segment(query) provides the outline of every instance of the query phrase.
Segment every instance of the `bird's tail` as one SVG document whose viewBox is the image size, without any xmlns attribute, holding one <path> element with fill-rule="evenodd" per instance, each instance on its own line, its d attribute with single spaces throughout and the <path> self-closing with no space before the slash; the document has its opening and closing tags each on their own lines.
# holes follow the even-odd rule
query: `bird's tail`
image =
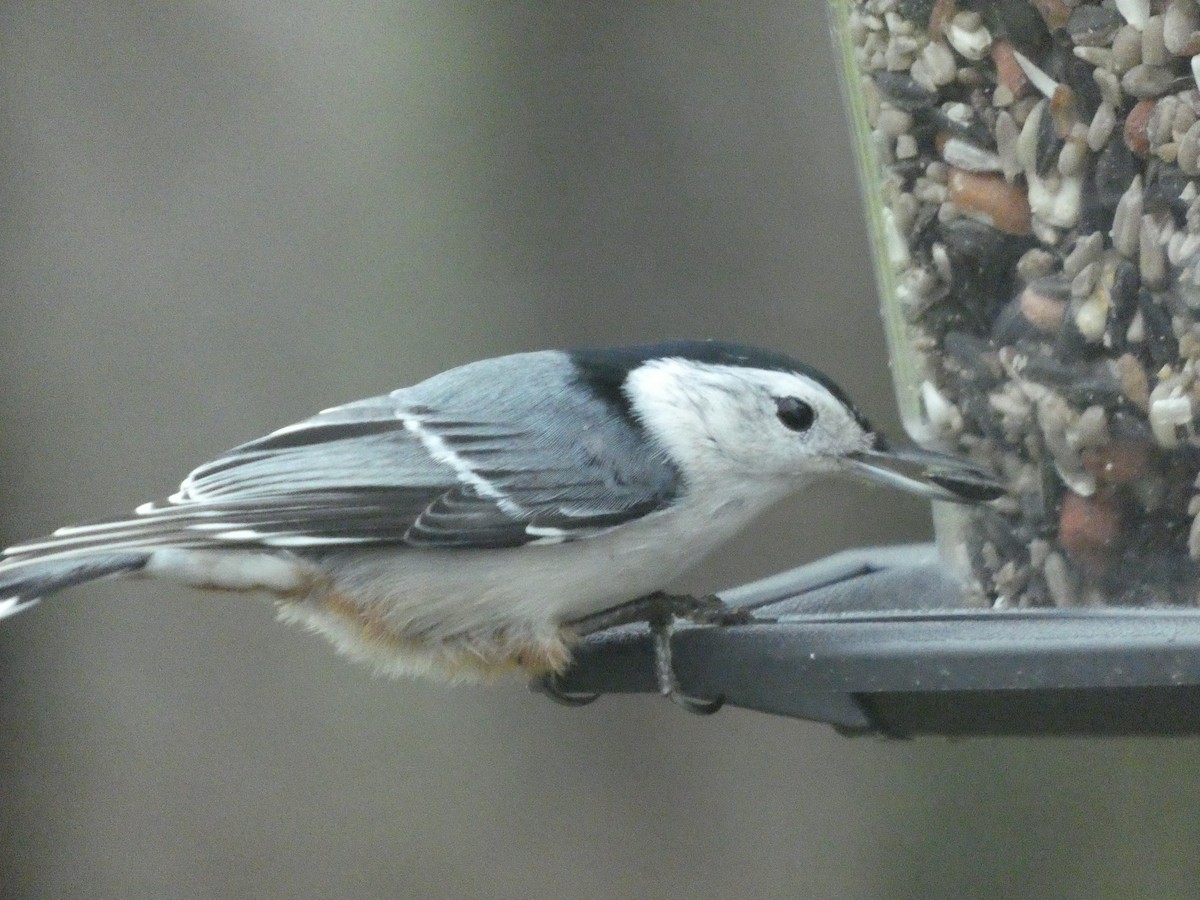
<svg viewBox="0 0 1200 900">
<path fill-rule="evenodd" d="M 253 530 L 218 524 L 221 506 L 208 505 L 201 509 L 169 502 L 142 504 L 133 517 L 61 528 L 49 535 L 0 550 L 0 620 L 60 590 L 105 577 L 137 574 L 177 581 L 194 587 L 227 591 L 266 591 L 288 596 L 309 584 L 313 570 L 291 554 L 260 542 Z"/>
<path fill-rule="evenodd" d="M 80 554 L 17 557 L 0 560 L 0 619 L 14 614 L 36 603 L 41 598 L 82 583 L 111 576 L 136 572 L 145 566 L 151 556 L 147 551 L 98 551 Z"/>
</svg>

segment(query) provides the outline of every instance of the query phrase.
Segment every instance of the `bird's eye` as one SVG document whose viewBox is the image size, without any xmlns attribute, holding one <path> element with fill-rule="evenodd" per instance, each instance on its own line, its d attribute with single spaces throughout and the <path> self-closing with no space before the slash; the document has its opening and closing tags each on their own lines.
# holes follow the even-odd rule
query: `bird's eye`
<svg viewBox="0 0 1200 900">
<path fill-rule="evenodd" d="M 796 397 L 783 397 L 776 399 L 777 415 L 781 423 L 790 430 L 797 432 L 804 432 L 812 426 L 816 418 L 816 414 L 812 406 Z"/>
</svg>

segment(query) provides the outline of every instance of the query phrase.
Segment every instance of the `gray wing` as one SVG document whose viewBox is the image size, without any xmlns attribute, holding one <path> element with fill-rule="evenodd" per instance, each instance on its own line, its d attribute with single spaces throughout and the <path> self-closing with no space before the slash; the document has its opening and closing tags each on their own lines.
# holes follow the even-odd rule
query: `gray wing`
<svg viewBox="0 0 1200 900">
<path fill-rule="evenodd" d="M 667 507 L 679 488 L 679 475 L 660 453 L 646 446 L 636 427 L 603 402 L 572 389 L 568 371 L 544 353 L 486 361 L 449 372 L 414 387 L 335 408 L 234 449 L 195 470 L 167 502 L 142 506 L 136 519 L 60 531 L 50 541 L 13 548 L 13 553 L 71 549 L 68 545 L 244 545 L 307 548 L 385 544 L 445 548 L 495 548 L 567 541 L 589 537 Z"/>
</svg>

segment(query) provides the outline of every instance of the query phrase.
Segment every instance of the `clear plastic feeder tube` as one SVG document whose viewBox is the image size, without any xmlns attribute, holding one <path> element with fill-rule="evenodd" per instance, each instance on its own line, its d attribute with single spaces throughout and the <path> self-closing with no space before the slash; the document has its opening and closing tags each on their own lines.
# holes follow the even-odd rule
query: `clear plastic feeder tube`
<svg viewBox="0 0 1200 900">
<path fill-rule="evenodd" d="M 920 443 L 963 453 L 1003 475 L 1009 495 L 969 514 L 938 514 L 938 543 L 973 575 L 984 602 L 999 606 L 1194 605 L 1200 602 L 1200 441 L 1197 423 L 1200 394 L 1200 13 L 1196 0 L 830 0 L 868 214 L 897 390 L 907 430 Z"/>
</svg>

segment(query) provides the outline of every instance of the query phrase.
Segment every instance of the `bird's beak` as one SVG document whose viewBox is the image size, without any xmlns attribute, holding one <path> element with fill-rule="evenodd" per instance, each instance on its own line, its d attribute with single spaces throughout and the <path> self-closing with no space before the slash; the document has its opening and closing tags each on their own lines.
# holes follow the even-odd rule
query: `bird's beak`
<svg viewBox="0 0 1200 900">
<path fill-rule="evenodd" d="M 888 486 L 933 499 L 958 503 L 978 503 L 995 499 L 1005 492 L 1004 486 L 993 474 L 975 464 L 959 458 L 910 446 L 892 448 L 883 437 L 877 437 L 874 448 L 849 455 L 847 459 L 850 472 Z"/>
</svg>

